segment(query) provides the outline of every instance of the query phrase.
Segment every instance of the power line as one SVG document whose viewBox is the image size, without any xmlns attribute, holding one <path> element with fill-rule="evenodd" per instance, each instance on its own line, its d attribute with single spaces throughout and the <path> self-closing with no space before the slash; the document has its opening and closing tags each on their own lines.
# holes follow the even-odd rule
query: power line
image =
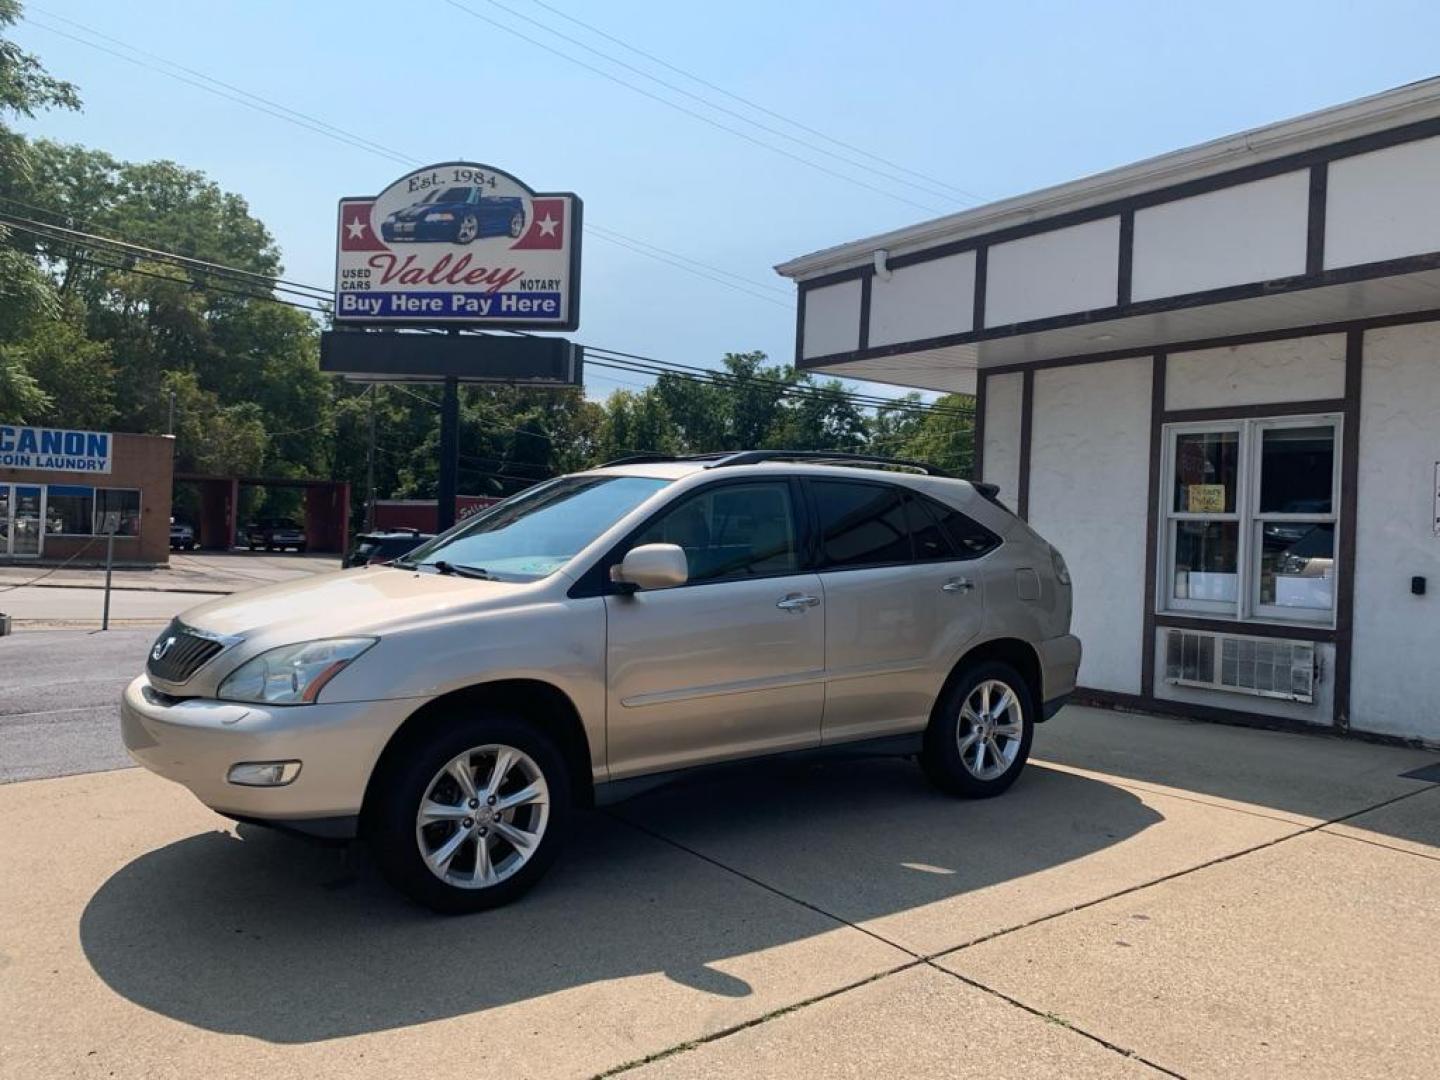
<svg viewBox="0 0 1440 1080">
<path fill-rule="evenodd" d="M 588 52 L 684 97 L 771 135 L 784 139 L 850 167 L 858 167 L 878 174 L 888 180 L 905 185 L 932 197 L 950 199 L 950 194 L 932 187 L 854 160 L 852 156 L 847 156 L 763 122 L 664 79 L 613 55 L 590 45 L 580 39 L 553 28 L 497 0 L 482 0 L 487 4 L 520 19 Z M 455 0 L 446 0 L 454 7 L 470 10 Z"/>
<path fill-rule="evenodd" d="M 619 77 L 603 69 L 568 54 L 507 25 L 501 21 L 482 14 L 456 0 L 445 0 L 448 4 L 494 27 L 645 97 L 665 105 L 710 126 L 843 181 L 931 213 L 942 213 L 942 209 L 929 204 L 918 202 L 908 197 L 839 172 L 819 163 L 771 144 Z"/>
<path fill-rule="evenodd" d="M 819 400 L 840 396 L 861 408 L 886 409 L 969 418 L 973 410 L 870 395 L 848 390 L 788 382 L 767 377 L 704 368 L 581 343 L 587 351 L 587 363 L 599 367 L 654 376 L 663 375 L 724 386 L 751 384 L 766 385 L 783 397 Z M 63 232 L 63 241 L 92 252 L 86 261 L 109 269 L 138 274 L 174 283 L 188 284 L 173 277 L 122 263 L 104 262 L 93 257 L 94 251 L 117 258 L 137 250 L 162 265 L 173 265 L 178 269 L 191 271 L 184 263 L 186 257 L 158 249 L 116 240 L 72 229 L 62 229 L 0 213 L 0 221 L 10 222 L 23 231 L 45 235 L 36 225 Z M 321 315 L 332 314 L 327 308 L 304 304 L 265 293 L 225 287 L 213 281 L 195 286 L 251 299 L 279 303 Z M 233 269 L 220 264 L 205 263 L 205 268 L 221 271 Z M 181 260 L 178 264 L 165 261 L 171 259 Z M 303 286 L 320 292 L 319 287 Z"/>
<path fill-rule="evenodd" d="M 222 98 L 353 147 L 404 165 L 412 166 L 424 164 L 419 159 L 374 142 L 338 126 L 316 119 L 248 91 L 239 90 L 237 95 L 215 87 L 227 88 L 229 84 L 189 68 L 179 69 L 196 75 L 194 79 L 156 65 L 179 66 L 172 61 L 138 48 L 73 19 L 30 5 L 24 15 L 26 22 L 77 43 L 113 56 L 130 64 L 199 88 Z M 149 63 L 35 19 L 32 12 L 37 10 L 79 29 L 85 33 L 156 61 Z M 686 264 L 677 268 L 695 276 L 715 281 L 711 274 L 737 277 L 732 272 L 675 252 L 664 252 Z M 603 230 L 592 220 L 587 220 L 586 227 L 608 241 L 618 238 L 659 251 L 666 250 L 612 230 Z M 715 283 L 749 295 L 747 291 L 729 282 L 717 281 Z M 639 254 L 665 262 L 651 252 L 640 250 Z"/>
<path fill-rule="evenodd" d="M 852 152 L 977 202 L 986 202 L 986 198 L 924 173 L 906 167 L 896 162 L 834 137 L 727 89 L 665 60 L 595 26 L 577 18 L 542 0 L 529 0 L 534 4 L 558 16 L 667 69 L 721 94 L 748 107 Z"/>
</svg>

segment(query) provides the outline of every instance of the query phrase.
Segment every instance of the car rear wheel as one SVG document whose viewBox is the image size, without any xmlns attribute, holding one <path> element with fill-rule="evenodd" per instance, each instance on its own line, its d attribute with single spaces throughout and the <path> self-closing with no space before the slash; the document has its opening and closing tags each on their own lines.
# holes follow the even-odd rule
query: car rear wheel
<svg viewBox="0 0 1440 1080">
<path fill-rule="evenodd" d="M 518 211 L 512 215 L 509 225 L 509 234 L 511 238 L 518 238 L 522 233 L 524 226 L 524 217 L 523 213 Z"/>
<path fill-rule="evenodd" d="M 471 213 L 463 217 L 457 227 L 456 232 L 456 242 L 462 244 L 468 244 L 475 240 L 479 233 L 478 219 Z"/>
<path fill-rule="evenodd" d="M 398 752 L 377 785 L 374 806 L 367 809 L 364 835 L 386 880 L 416 901 L 441 913 L 466 913 L 490 908 L 512 901 L 536 883 L 557 856 L 569 827 L 570 781 L 563 757 L 549 738 L 517 718 L 504 715 L 451 718 Z"/>
<path fill-rule="evenodd" d="M 928 776 L 941 789 L 961 797 L 982 798 L 1001 794 L 1014 782 L 1026 764 L 1033 734 L 1035 707 L 1030 687 L 1014 668 L 1002 662 L 985 661 L 961 672 L 943 691 L 926 735 L 922 761 Z"/>
</svg>

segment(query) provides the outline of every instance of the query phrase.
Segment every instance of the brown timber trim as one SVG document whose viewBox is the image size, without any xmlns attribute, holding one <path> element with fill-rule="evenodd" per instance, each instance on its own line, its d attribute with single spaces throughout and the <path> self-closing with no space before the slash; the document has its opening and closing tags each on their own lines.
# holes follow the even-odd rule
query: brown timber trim
<svg viewBox="0 0 1440 1080">
<path fill-rule="evenodd" d="M 1440 321 L 1440 307 L 1427 310 L 1321 324 L 1313 324 L 1162 344 L 1154 343 L 1103 352 L 1089 353 L 991 366 L 984 369 L 990 375 L 1010 374 L 1031 368 L 1039 370 L 1055 367 L 1069 367 L 1148 355 L 1159 349 L 1172 353 L 1345 333 L 1354 330 L 1363 330 Z"/>
<path fill-rule="evenodd" d="M 988 246 L 979 246 L 975 252 L 972 324 L 971 332 L 978 332 L 984 329 L 988 278 Z"/>
<path fill-rule="evenodd" d="M 1282 402 L 1237 406 L 1224 406 L 1170 411 L 1163 414 L 1165 423 L 1177 423 L 1259 419 L 1290 415 L 1342 413 L 1346 407 L 1346 398 Z"/>
<path fill-rule="evenodd" d="M 1142 696 L 1152 696 L 1155 660 L 1155 620 L 1158 547 L 1158 514 L 1161 480 L 1160 472 L 1163 455 L 1162 435 L 1168 360 L 1166 352 L 1157 352 L 1152 358 L 1152 383 L 1147 507 L 1143 599 L 1141 655 L 1142 659 L 1141 682 Z"/>
<path fill-rule="evenodd" d="M 1310 166 L 1306 256 L 1306 276 L 1322 275 L 1324 268 L 1324 249 L 1328 179 L 1328 163 L 1323 162 Z"/>
<path fill-rule="evenodd" d="M 1353 605 L 1356 552 L 1360 418 L 1364 348 L 1363 331 L 1356 329 L 1347 334 L 1345 390 L 1342 432 L 1339 523 L 1338 588 L 1336 599 L 1336 644 L 1333 687 L 1334 725 L 1340 732 L 1350 729 L 1350 702 L 1353 641 Z"/>
<path fill-rule="evenodd" d="M 872 285 L 874 275 L 872 271 L 863 275 L 860 280 L 861 284 L 858 338 L 858 349 L 864 350 L 869 348 L 870 326 L 870 316 Z"/>
<path fill-rule="evenodd" d="M 1231 634 L 1245 636 L 1332 643 L 1337 641 L 1337 631 L 1329 627 L 1298 624 L 1280 624 L 1269 622 L 1244 621 L 1232 619 L 1219 619 L 1176 612 L 1154 613 L 1152 618 L 1155 627 L 1172 627 L 1197 631 Z"/>
<path fill-rule="evenodd" d="M 1132 300 L 1134 217 L 1134 210 L 1128 209 L 1121 213 L 1119 224 L 1119 241 L 1117 283 L 1117 306 L 1125 307 L 1131 304 Z"/>
<path fill-rule="evenodd" d="M 984 440 L 987 372 L 978 371 L 972 428 L 972 436 L 973 444 L 971 478 L 977 482 L 983 482 Z"/>
<path fill-rule="evenodd" d="M 1017 501 L 1017 514 L 1022 519 L 1028 521 L 1028 512 L 1030 481 L 1034 386 L 1034 371 L 1027 369 L 1022 376 L 1020 429 L 1019 434 L 1019 471 Z"/>
</svg>

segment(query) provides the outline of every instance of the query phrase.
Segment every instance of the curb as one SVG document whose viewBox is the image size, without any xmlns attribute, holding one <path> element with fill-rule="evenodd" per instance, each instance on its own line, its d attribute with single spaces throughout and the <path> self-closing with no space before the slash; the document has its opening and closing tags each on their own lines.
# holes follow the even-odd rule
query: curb
<svg viewBox="0 0 1440 1080">
<path fill-rule="evenodd" d="M 120 584 L 112 584 L 112 591 L 172 593 L 214 596 L 232 595 L 237 589 L 223 590 L 182 587 L 136 586 Z M 0 581 L 0 592 L 16 588 L 87 589 L 97 591 L 104 591 L 104 584 L 94 585 L 90 584 L 53 582 L 38 582 L 33 584 Z"/>
</svg>

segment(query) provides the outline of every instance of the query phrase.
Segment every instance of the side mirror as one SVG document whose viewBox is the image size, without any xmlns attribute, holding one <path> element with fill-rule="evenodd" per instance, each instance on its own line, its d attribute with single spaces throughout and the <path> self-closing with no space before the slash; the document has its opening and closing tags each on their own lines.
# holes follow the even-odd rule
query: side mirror
<svg viewBox="0 0 1440 1080">
<path fill-rule="evenodd" d="M 638 546 L 628 551 L 620 564 L 611 568 L 611 580 L 616 583 L 632 585 L 640 589 L 648 590 L 669 588 L 685 584 L 688 579 L 688 561 L 682 548 L 675 544 L 657 543 Z"/>
</svg>

